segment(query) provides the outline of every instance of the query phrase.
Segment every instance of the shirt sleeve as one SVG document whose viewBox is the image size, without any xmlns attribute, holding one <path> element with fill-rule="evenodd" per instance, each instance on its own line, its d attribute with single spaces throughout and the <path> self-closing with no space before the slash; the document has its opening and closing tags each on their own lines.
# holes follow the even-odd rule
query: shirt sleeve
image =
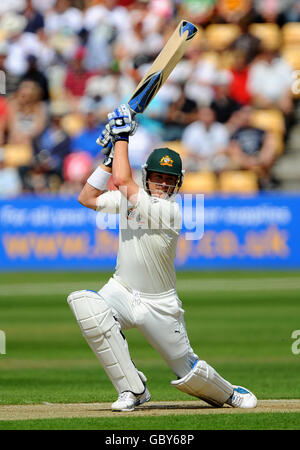
<svg viewBox="0 0 300 450">
<path fill-rule="evenodd" d="M 121 194 L 118 190 L 113 190 L 115 191 L 108 191 L 100 195 L 97 199 L 97 206 L 96 211 L 99 212 L 109 213 L 113 214 L 117 214 L 120 212 L 120 208 Z"/>
<path fill-rule="evenodd" d="M 158 229 L 171 230 L 179 234 L 181 228 L 181 224 L 182 220 L 179 205 L 174 201 L 162 199 L 148 195 L 144 189 L 140 188 L 138 194 L 138 198 L 136 208 L 142 217 L 148 221 L 148 224 L 151 229 Z"/>
</svg>

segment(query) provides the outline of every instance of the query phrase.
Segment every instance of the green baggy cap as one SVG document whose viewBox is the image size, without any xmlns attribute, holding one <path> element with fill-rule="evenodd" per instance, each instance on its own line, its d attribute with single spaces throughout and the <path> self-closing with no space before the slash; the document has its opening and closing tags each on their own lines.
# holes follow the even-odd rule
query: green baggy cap
<svg viewBox="0 0 300 450">
<path fill-rule="evenodd" d="M 146 162 L 146 167 L 145 167 L 147 171 L 152 171 L 161 173 L 165 173 L 178 176 L 182 176 L 182 163 L 180 155 L 175 151 L 166 147 L 164 148 L 160 148 L 154 149 L 152 153 L 149 156 Z"/>
</svg>

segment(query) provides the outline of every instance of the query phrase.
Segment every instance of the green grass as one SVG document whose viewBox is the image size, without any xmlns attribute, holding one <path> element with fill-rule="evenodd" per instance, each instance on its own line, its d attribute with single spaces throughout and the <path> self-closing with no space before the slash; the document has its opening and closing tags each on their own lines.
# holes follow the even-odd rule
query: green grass
<svg viewBox="0 0 300 450">
<path fill-rule="evenodd" d="M 300 329 L 299 316 L 300 304 L 299 289 L 284 289 L 285 278 L 300 280 L 300 272 L 246 272 L 224 272 L 178 273 L 179 294 L 186 312 L 185 319 L 190 340 L 194 351 L 234 384 L 248 386 L 261 399 L 300 398 L 299 371 L 300 355 L 294 355 L 291 350 L 293 330 Z M 46 402 L 112 402 L 117 394 L 83 338 L 66 301 L 67 294 L 82 283 L 82 288 L 100 289 L 110 274 L 96 273 L 21 273 L 0 274 L 0 329 L 6 332 L 6 355 L 0 355 L 0 404 L 22 404 Z M 96 429 L 102 424 L 103 429 L 113 429 L 119 423 L 128 430 L 134 421 L 138 430 L 146 426 L 163 429 L 206 429 L 224 427 L 242 429 L 247 423 L 255 429 L 293 429 L 298 417 L 298 426 L 300 422 L 300 414 L 255 414 L 220 416 L 192 416 L 182 417 L 176 416 L 143 418 L 93 419 L 65 419 L 18 422 L 0 422 L 0 427 L 49 427 L 82 427 Z M 146 373 L 153 401 L 187 400 L 187 396 L 170 386 L 170 381 L 175 377 L 162 360 L 136 330 L 128 330 L 126 334 L 132 357 L 138 367 Z M 225 279 L 234 281 L 243 278 L 250 289 L 228 290 L 213 289 L 215 281 Z M 267 281 L 275 278 L 282 281 L 282 288 L 252 289 L 257 280 Z M 190 289 L 188 280 L 199 280 L 200 288 Z M 201 282 L 207 282 L 211 287 L 206 291 L 201 289 Z M 56 293 L 52 291 L 58 284 L 60 289 Z"/>
</svg>

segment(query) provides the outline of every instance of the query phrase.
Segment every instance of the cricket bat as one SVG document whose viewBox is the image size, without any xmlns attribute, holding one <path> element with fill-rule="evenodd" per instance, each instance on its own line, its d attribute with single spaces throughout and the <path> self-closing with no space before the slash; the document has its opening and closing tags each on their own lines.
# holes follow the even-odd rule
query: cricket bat
<svg viewBox="0 0 300 450">
<path fill-rule="evenodd" d="M 129 108 L 133 114 L 143 113 L 151 101 L 157 93 L 177 64 L 183 56 L 190 42 L 195 36 L 198 31 L 197 27 L 188 21 L 182 20 L 161 51 L 146 74 L 137 86 L 128 103 Z"/>
<path fill-rule="evenodd" d="M 164 47 L 156 58 L 148 71 L 138 85 L 127 103 L 130 110 L 133 116 L 139 113 L 143 113 L 151 101 L 157 93 L 177 64 L 183 56 L 192 39 L 194 38 L 198 31 L 197 27 L 192 23 L 182 19 L 174 32 L 169 39 Z M 110 142 L 102 153 L 108 153 L 108 149 L 112 147 Z"/>
</svg>

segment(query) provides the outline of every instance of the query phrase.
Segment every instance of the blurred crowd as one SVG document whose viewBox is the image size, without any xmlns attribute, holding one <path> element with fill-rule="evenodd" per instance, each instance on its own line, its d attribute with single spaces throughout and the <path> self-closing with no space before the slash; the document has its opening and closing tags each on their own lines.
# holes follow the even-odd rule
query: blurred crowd
<svg viewBox="0 0 300 450">
<path fill-rule="evenodd" d="M 203 173 L 210 173 L 217 179 L 223 174 L 237 171 L 255 175 L 257 189 L 275 189 L 279 182 L 272 176 L 272 167 L 284 152 L 291 128 L 295 122 L 295 106 L 298 101 L 291 88 L 300 41 L 300 29 L 288 29 L 289 24 L 300 25 L 300 3 L 295 0 L 13 0 L 0 0 L 0 197 L 7 197 L 26 192 L 41 193 L 54 192 L 74 194 L 78 192 L 93 168 L 104 158 L 96 141 L 106 122 L 108 112 L 127 100 L 181 19 L 190 20 L 199 27 L 199 34 L 169 78 L 143 115 L 138 116 L 139 125 L 137 133 L 131 138 L 129 152 L 131 164 L 138 177 L 140 167 L 155 146 L 168 146 L 181 153 L 187 174 L 193 174 L 193 189 L 197 191 L 197 182 Z"/>
</svg>

